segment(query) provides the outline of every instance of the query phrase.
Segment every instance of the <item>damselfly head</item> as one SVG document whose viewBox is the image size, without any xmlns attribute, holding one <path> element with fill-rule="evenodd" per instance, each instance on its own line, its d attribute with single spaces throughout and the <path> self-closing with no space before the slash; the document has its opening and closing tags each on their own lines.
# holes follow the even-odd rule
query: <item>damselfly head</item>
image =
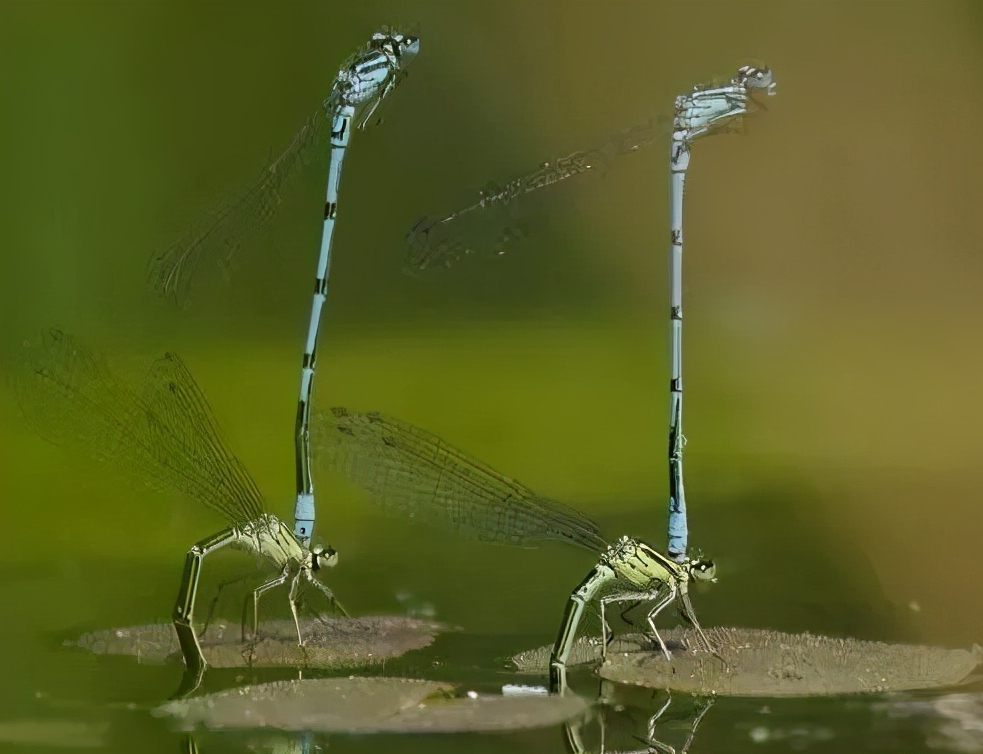
<svg viewBox="0 0 983 754">
<path fill-rule="evenodd" d="M 701 581 L 716 582 L 716 569 L 714 561 L 700 557 L 689 560 L 688 567 L 689 573 L 694 580 Z"/>
<path fill-rule="evenodd" d="M 413 36 L 406 36 L 398 35 L 397 41 L 400 54 L 401 65 L 405 66 L 420 52 L 420 41 L 419 37 Z"/>
<path fill-rule="evenodd" d="M 322 568 L 334 567 L 338 561 L 338 553 L 330 546 L 326 548 L 320 544 L 315 544 L 311 550 L 311 562 L 312 570 L 318 570 Z"/>
<path fill-rule="evenodd" d="M 736 84 L 744 86 L 749 89 L 765 89 L 769 96 L 775 94 L 777 85 L 774 81 L 771 69 L 765 66 L 745 65 L 739 68 L 734 80 Z"/>
<path fill-rule="evenodd" d="M 413 34 L 404 33 L 390 28 L 385 28 L 373 34 L 372 45 L 377 49 L 383 48 L 398 61 L 401 68 L 410 63 L 420 50 L 420 38 Z"/>
</svg>

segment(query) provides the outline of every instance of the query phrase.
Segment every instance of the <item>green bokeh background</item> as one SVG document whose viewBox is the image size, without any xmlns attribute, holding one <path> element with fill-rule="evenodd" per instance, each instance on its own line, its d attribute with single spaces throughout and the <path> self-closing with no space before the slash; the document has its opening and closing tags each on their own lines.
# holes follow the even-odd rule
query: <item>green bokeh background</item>
<svg viewBox="0 0 983 754">
<path fill-rule="evenodd" d="M 501 260 L 474 260 L 414 278 L 403 274 L 404 236 L 416 218 L 463 206 L 487 180 L 506 180 L 669 109 L 675 95 L 752 59 L 774 66 L 780 94 L 739 134 L 698 143 L 688 179 L 685 250 L 687 483 L 693 544 L 717 556 L 722 583 L 697 599 L 702 622 L 964 646 L 981 638 L 980 462 L 983 227 L 978 221 L 983 171 L 983 17 L 976 2 L 620 2 L 599 0 L 342 2 L 7 2 L 0 6 L 0 166 L 0 367 L 6 377 L 18 367 L 20 344 L 53 323 L 73 332 L 133 376 L 164 348 L 181 352 L 210 399 L 226 434 L 280 515 L 292 511 L 294 397 L 320 225 L 324 175 L 306 172 L 224 282 L 216 279 L 185 312 L 150 298 L 142 284 L 146 260 L 252 179 L 324 98 L 339 62 L 382 23 L 418 23 L 423 49 L 379 128 L 355 135 L 346 165 L 319 359 L 316 403 L 381 411 L 425 427 L 541 492 L 586 510 L 613 535 L 630 532 L 662 546 L 665 526 L 667 391 L 667 150 L 657 144 L 619 161 L 610 172 L 548 189 L 529 203 L 529 237 Z M 81 630 L 167 619 L 187 547 L 219 524 L 206 510 L 135 489 L 106 470 L 42 442 L 25 427 L 9 392 L 0 394 L 0 602 L 5 608 L 0 705 L 12 719 L 49 716 L 48 698 L 117 701 L 162 698 L 177 668 L 142 673 L 57 651 L 58 639 Z M 589 556 L 555 547 L 526 551 L 460 544 L 441 534 L 378 518 L 363 497 L 322 473 L 317 532 L 342 552 L 331 586 L 354 612 L 400 611 L 399 592 L 435 606 L 438 617 L 478 634 L 551 641 L 566 595 L 591 565 Z M 117 737 L 120 747 L 154 739 L 163 750 L 174 742 L 137 725 Z"/>
</svg>

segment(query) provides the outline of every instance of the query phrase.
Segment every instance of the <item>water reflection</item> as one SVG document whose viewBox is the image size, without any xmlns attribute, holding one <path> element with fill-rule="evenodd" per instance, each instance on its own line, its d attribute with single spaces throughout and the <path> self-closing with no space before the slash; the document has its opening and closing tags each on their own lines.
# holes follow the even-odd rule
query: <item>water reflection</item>
<svg viewBox="0 0 983 754">
<path fill-rule="evenodd" d="M 276 732 L 270 734 L 266 734 L 243 740 L 239 746 L 233 750 L 253 753 L 272 754 L 310 754 L 324 750 L 328 746 L 327 742 L 318 740 L 315 735 L 308 733 L 295 733 Z M 188 733 L 183 739 L 181 751 L 187 754 L 208 754 L 210 748 L 205 744 L 199 745 L 199 739 L 206 737 Z"/>
<path fill-rule="evenodd" d="M 715 697 L 673 696 L 667 691 L 651 692 L 623 687 L 601 681 L 593 706 L 561 723 L 562 739 L 568 754 L 641 754 L 646 751 L 664 754 L 685 754 L 691 748 L 702 721 L 716 701 Z M 307 754 L 336 746 L 339 733 L 302 731 L 292 732 L 280 731 L 213 730 L 188 733 L 183 740 L 183 751 L 204 754 L 217 751 L 284 752 Z M 489 721 L 482 713 L 481 701 L 489 702 L 492 709 L 496 703 L 510 698 L 468 692 L 465 698 L 457 697 L 454 703 L 475 704 L 472 712 L 460 718 L 457 726 L 445 727 L 440 724 L 441 706 L 434 705 L 434 725 L 432 729 L 410 728 L 406 732 L 456 733 L 483 732 L 505 733 L 531 727 L 528 718 L 539 713 L 524 714 L 521 703 L 514 711 L 511 725 L 506 721 L 494 728 L 486 727 Z M 528 696 L 523 700 L 528 711 L 545 699 L 539 696 Z M 256 719 L 248 717 L 243 720 L 243 728 L 257 725 Z M 400 732 L 389 727 L 379 733 Z"/>
<path fill-rule="evenodd" d="M 675 701 L 669 691 L 648 692 L 601 681 L 597 703 L 578 720 L 566 722 L 564 726 L 568 751 L 572 754 L 596 754 L 658 752 L 662 754 L 684 754 L 689 751 L 701 722 L 715 702 L 717 697 L 698 697 L 678 695 Z M 671 742 L 678 737 L 677 730 L 685 723 L 689 725 L 681 744 Z"/>
<path fill-rule="evenodd" d="M 926 721 L 921 727 L 924 733 L 926 745 L 931 748 L 965 752 L 983 752 L 983 693 L 950 693 L 933 699 L 917 698 L 907 695 L 899 695 L 889 701 L 876 704 L 874 708 L 884 713 L 891 719 L 921 719 Z"/>
</svg>

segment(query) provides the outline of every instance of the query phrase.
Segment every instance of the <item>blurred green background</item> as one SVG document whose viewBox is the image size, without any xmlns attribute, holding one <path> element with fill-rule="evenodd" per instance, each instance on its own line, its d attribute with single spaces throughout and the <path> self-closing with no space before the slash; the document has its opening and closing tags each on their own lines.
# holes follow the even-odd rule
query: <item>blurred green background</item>
<svg viewBox="0 0 983 754">
<path fill-rule="evenodd" d="M 983 15 L 977 2 L 687 3 L 541 0 L 360 2 L 8 2 L 0 6 L 0 158 L 4 178 L 0 211 L 0 363 L 6 376 L 18 367 L 20 344 L 48 325 L 61 325 L 136 375 L 164 348 L 184 354 L 235 448 L 283 517 L 292 513 L 295 394 L 323 201 L 323 174 L 308 170 L 225 282 L 200 291 L 186 312 L 151 298 L 142 284 L 147 259 L 252 180 L 325 97 L 339 63 L 382 23 L 417 23 L 423 50 L 391 102 L 385 126 L 355 134 L 346 164 L 319 360 L 316 404 L 378 410 L 425 427 L 541 492 L 586 510 L 613 535 L 627 532 L 664 544 L 667 410 L 667 148 L 655 145 L 619 161 L 609 173 L 545 190 L 529 220 L 530 236 L 507 256 L 410 277 L 403 273 L 404 236 L 417 217 L 463 206 L 489 179 L 504 181 L 671 108 L 674 97 L 751 59 L 773 66 L 780 92 L 741 134 L 698 142 L 687 184 L 685 264 L 686 468 L 693 544 L 717 556 L 723 578 L 696 606 L 704 624 L 734 624 L 957 645 L 980 640 L 983 606 L 973 596 L 983 569 L 980 492 L 983 236 L 977 208 L 983 182 Z M 23 425 L 9 391 L 0 396 L 1 599 L 21 616 L 6 626 L 0 664 L 34 683 L 1 685 L 0 702 L 27 715 L 38 691 L 58 687 L 64 656 L 51 650 L 59 633 L 167 618 L 185 550 L 219 523 L 194 506 L 136 490 L 106 470 L 42 442 Z M 514 551 L 449 542 L 446 536 L 378 518 L 363 497 L 322 474 L 317 532 L 342 552 L 331 588 L 356 612 L 397 611 L 402 590 L 435 605 L 438 617 L 476 632 L 551 640 L 566 595 L 591 565 L 589 556 L 553 547 Z M 72 690 L 105 682 L 81 673 Z"/>
</svg>

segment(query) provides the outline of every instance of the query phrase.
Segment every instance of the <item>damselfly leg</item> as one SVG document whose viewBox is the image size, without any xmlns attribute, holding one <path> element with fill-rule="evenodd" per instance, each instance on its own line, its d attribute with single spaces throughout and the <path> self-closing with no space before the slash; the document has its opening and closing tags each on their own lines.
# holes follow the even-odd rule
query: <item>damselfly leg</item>
<svg viewBox="0 0 983 754">
<path fill-rule="evenodd" d="M 657 600 L 664 595 L 665 590 L 661 589 L 646 593 L 633 592 L 629 593 L 616 594 L 604 597 L 599 600 L 603 635 L 602 659 L 606 658 L 607 650 L 614 637 L 607 620 L 606 611 L 609 604 L 627 601 L 636 603 Z M 654 610 L 649 612 L 648 620 L 649 626 L 660 648 L 667 660 L 671 661 L 671 656 L 663 640 L 652 622 L 654 615 L 671 602 L 675 595 L 670 591 L 669 595 L 660 600 Z"/>
</svg>

